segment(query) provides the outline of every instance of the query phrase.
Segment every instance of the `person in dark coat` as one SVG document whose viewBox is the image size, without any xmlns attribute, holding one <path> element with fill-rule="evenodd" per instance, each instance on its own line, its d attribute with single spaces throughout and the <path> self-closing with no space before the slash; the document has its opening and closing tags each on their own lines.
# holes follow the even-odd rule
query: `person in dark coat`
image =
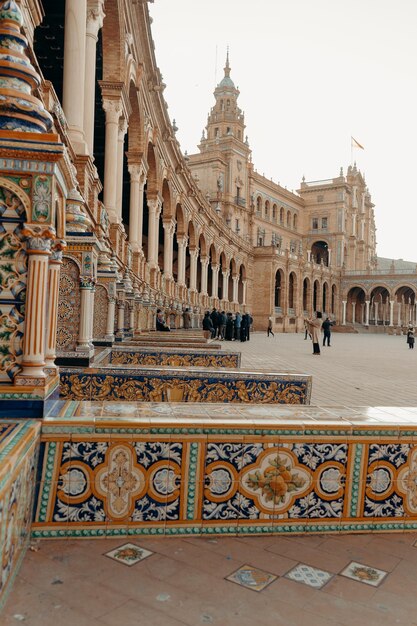
<svg viewBox="0 0 417 626">
<path fill-rule="evenodd" d="M 218 337 L 222 340 L 226 339 L 225 338 L 225 334 L 227 318 L 225 311 L 222 311 L 219 315 Z"/>
<path fill-rule="evenodd" d="M 190 329 L 191 327 L 191 316 L 189 308 L 186 308 L 184 312 L 183 313 L 183 317 L 184 329 Z"/>
<path fill-rule="evenodd" d="M 204 331 L 210 331 L 211 335 L 211 339 L 215 337 L 215 331 L 209 311 L 206 311 L 203 319 L 202 326 Z"/>
<path fill-rule="evenodd" d="M 220 315 L 216 308 L 213 308 L 213 309 L 210 315 L 215 333 L 214 335 L 216 338 L 218 334 L 219 322 L 219 317 Z"/>
<path fill-rule="evenodd" d="M 161 309 L 157 309 L 156 322 L 156 330 L 158 331 L 169 332 L 170 330 L 165 321 L 165 319 L 163 313 Z"/>
<path fill-rule="evenodd" d="M 247 338 L 248 326 L 248 317 L 246 313 L 242 315 L 241 323 L 240 336 L 240 340 L 241 342 L 245 342 Z"/>
<path fill-rule="evenodd" d="M 411 322 L 410 322 L 407 329 L 407 343 L 409 347 L 409 349 L 414 349 L 414 344 L 415 340 L 414 335 L 414 328 Z"/>
<path fill-rule="evenodd" d="M 329 318 L 328 316 L 323 322 L 322 325 L 323 335 L 324 333 L 323 340 L 323 348 L 325 345 L 327 339 L 327 347 L 331 347 L 330 343 L 331 333 L 331 327 L 333 324 Z"/>
<path fill-rule="evenodd" d="M 231 312 L 229 312 L 226 317 L 226 321 L 225 338 L 228 342 L 233 340 L 233 317 Z"/>
</svg>

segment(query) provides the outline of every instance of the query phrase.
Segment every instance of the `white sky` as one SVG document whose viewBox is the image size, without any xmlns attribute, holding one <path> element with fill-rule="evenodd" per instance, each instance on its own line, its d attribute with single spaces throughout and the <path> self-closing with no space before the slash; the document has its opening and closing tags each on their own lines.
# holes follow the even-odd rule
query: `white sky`
<svg viewBox="0 0 417 626">
<path fill-rule="evenodd" d="M 231 77 L 240 90 L 239 104 L 244 113 L 254 165 L 258 171 L 291 190 L 298 188 L 303 174 L 308 181 L 338 176 L 341 165 L 345 171 L 351 160 L 351 134 L 366 148 L 353 151 L 358 167 L 364 173 L 375 206 L 378 255 L 416 261 L 417 212 L 416 195 L 412 185 L 417 173 L 416 151 L 417 147 L 417 0 L 209 0 L 157 0 L 149 5 L 158 64 L 167 87 L 164 93 L 171 119 L 175 118 L 182 150 L 195 154 L 210 108 L 214 105 L 213 87 L 222 79 L 227 45 L 230 49 Z"/>
</svg>

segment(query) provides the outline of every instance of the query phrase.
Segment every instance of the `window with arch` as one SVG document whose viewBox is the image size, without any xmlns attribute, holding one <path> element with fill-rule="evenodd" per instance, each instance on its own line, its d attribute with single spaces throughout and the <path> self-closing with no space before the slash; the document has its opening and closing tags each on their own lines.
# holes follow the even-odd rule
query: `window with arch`
<svg viewBox="0 0 417 626">
<path fill-rule="evenodd" d="M 261 214 L 262 204 L 261 198 L 262 197 L 258 196 L 256 202 L 256 209 L 258 214 Z"/>
<path fill-rule="evenodd" d="M 284 209 L 282 206 L 280 209 L 280 224 L 284 225 Z"/>
<path fill-rule="evenodd" d="M 229 110 L 230 108 L 230 101 L 231 100 L 227 99 L 226 106 L 226 110 Z"/>
<path fill-rule="evenodd" d="M 289 210 L 287 213 L 287 227 L 290 228 L 291 228 L 291 213 Z"/>
<path fill-rule="evenodd" d="M 298 217 L 297 214 L 294 214 L 293 219 L 293 229 L 296 230 L 297 230 L 298 221 Z"/>
<path fill-rule="evenodd" d="M 272 217 L 273 221 L 276 221 L 277 217 L 277 206 L 275 203 L 272 208 Z"/>
<path fill-rule="evenodd" d="M 268 200 L 266 200 L 265 205 L 265 219 L 269 219 L 269 213 L 270 205 Z"/>
</svg>

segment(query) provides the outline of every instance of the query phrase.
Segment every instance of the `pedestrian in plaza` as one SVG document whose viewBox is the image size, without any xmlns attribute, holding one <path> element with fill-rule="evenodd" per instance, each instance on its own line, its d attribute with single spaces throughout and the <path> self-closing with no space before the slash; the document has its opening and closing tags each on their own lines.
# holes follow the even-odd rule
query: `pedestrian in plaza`
<svg viewBox="0 0 417 626">
<path fill-rule="evenodd" d="M 409 347 L 409 349 L 414 349 L 414 344 L 415 340 L 414 333 L 414 328 L 411 322 L 410 322 L 407 329 L 407 343 Z"/>
<path fill-rule="evenodd" d="M 210 315 L 215 333 L 214 335 L 216 338 L 218 334 L 219 320 L 220 313 L 218 312 L 216 308 L 213 308 L 213 309 Z"/>
<path fill-rule="evenodd" d="M 253 323 L 253 318 L 248 311 L 246 314 L 247 318 L 246 333 L 246 340 L 249 341 L 250 339 L 250 334 L 251 326 Z"/>
<path fill-rule="evenodd" d="M 313 347 L 313 355 L 321 355 L 320 348 L 320 338 L 322 322 L 322 314 L 319 310 L 316 313 L 316 318 L 312 319 L 307 319 L 306 321 L 308 326 L 308 330 L 312 339 Z"/>
<path fill-rule="evenodd" d="M 156 330 L 159 331 L 168 332 L 171 330 L 170 329 L 166 323 L 164 315 L 161 309 L 157 309 L 156 322 Z"/>
<path fill-rule="evenodd" d="M 225 311 L 222 311 L 219 315 L 218 337 L 222 340 L 226 339 L 225 338 L 225 332 L 226 328 L 227 318 Z"/>
<path fill-rule="evenodd" d="M 240 331 L 240 340 L 241 342 L 245 342 L 247 338 L 247 335 L 248 317 L 246 313 L 242 315 Z"/>
<path fill-rule="evenodd" d="M 206 311 L 203 320 L 202 324 L 204 332 L 205 331 L 209 331 L 211 334 L 211 338 L 215 338 L 215 331 L 211 317 L 209 311 Z"/>
<path fill-rule="evenodd" d="M 323 322 L 321 327 L 323 331 L 324 336 L 323 339 L 323 348 L 325 345 L 327 339 L 327 347 L 331 347 L 330 341 L 331 335 L 331 327 L 334 323 L 328 318 L 330 317 L 326 317 L 326 318 Z"/>
<path fill-rule="evenodd" d="M 191 327 L 191 315 L 189 309 L 187 307 L 183 313 L 183 317 L 184 329 L 190 329 Z"/>
<path fill-rule="evenodd" d="M 240 340 L 241 324 L 242 317 L 240 313 L 241 312 L 237 312 L 235 317 L 234 324 L 234 338 L 236 341 Z"/>
<path fill-rule="evenodd" d="M 227 341 L 232 341 L 233 337 L 233 314 L 229 312 L 226 316 L 226 328 L 225 332 L 224 337 Z"/>
<path fill-rule="evenodd" d="M 309 335 L 311 339 L 311 337 L 308 328 L 307 320 L 304 320 L 305 335 L 304 340 L 308 340 L 307 339 Z"/>
<path fill-rule="evenodd" d="M 273 321 L 272 317 L 269 317 L 268 319 L 267 336 L 268 338 L 271 333 L 274 338 L 274 333 L 272 329 L 273 327 Z"/>
</svg>

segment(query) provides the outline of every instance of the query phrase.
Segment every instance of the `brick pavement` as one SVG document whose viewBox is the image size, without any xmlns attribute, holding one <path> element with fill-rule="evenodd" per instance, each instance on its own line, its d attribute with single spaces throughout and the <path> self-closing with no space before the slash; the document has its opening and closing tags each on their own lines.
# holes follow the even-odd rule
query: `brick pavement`
<svg viewBox="0 0 417 626">
<path fill-rule="evenodd" d="M 313 374 L 313 389 L 311 403 L 318 405 L 385 406 L 417 406 L 417 349 L 409 350 L 404 337 L 379 334 L 352 334 L 332 333 L 332 347 L 321 348 L 322 353 L 319 358 L 312 356 L 312 345 L 310 339 L 304 340 L 304 334 L 277 334 L 268 338 L 265 333 L 252 333 L 250 343 L 222 342 L 223 349 L 234 350 L 239 349 L 242 353 L 242 369 L 277 371 L 290 370 Z"/>
</svg>

